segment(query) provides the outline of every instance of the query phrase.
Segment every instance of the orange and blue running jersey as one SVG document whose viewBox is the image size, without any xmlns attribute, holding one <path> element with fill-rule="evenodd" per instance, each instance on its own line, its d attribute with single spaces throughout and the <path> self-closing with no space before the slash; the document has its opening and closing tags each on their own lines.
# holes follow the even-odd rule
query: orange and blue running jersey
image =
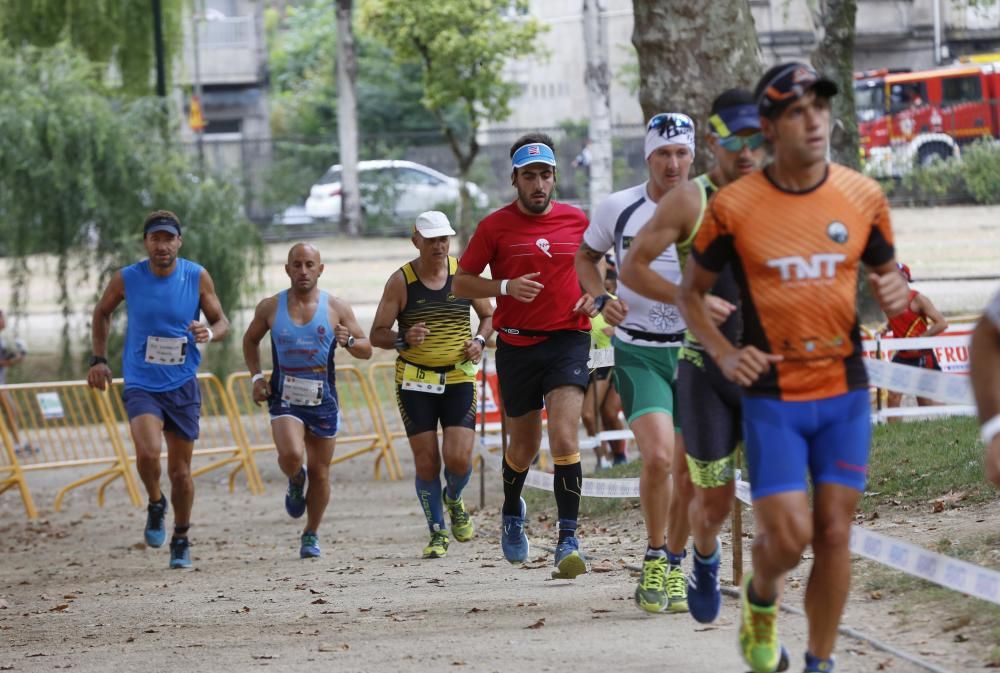
<svg viewBox="0 0 1000 673">
<path fill-rule="evenodd" d="M 867 387 L 867 377 L 861 354 L 861 342 L 856 303 L 859 262 L 874 268 L 892 260 L 894 254 L 888 202 L 878 184 L 856 171 L 831 163 L 824 181 L 809 191 L 796 193 L 785 191 L 772 182 L 764 170 L 748 175 L 720 190 L 711 202 L 691 252 L 702 267 L 717 274 L 730 262 L 742 291 L 743 343 L 767 352 L 785 357 L 748 389 L 747 394 L 798 401 L 823 399 Z"/>
</svg>

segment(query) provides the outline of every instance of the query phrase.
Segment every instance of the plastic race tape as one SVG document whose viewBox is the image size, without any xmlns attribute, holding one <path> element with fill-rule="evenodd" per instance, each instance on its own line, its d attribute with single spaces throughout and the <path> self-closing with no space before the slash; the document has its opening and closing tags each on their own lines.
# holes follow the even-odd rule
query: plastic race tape
<svg viewBox="0 0 1000 673">
<path fill-rule="evenodd" d="M 955 559 L 853 524 L 851 531 L 850 548 L 852 553 L 953 590 L 1000 605 L 1000 572 Z M 602 479 L 584 478 L 582 486 L 582 496 L 624 498 L 639 497 L 639 480 L 635 478 L 625 479 Z M 548 491 L 553 491 L 553 475 L 529 469 L 525 485 Z M 501 456 L 491 453 L 481 441 L 476 448 L 477 453 L 492 470 L 501 472 Z M 741 473 L 736 471 L 736 494 L 739 500 L 752 506 L 749 483 L 741 479 Z"/>
<path fill-rule="evenodd" d="M 854 525 L 851 531 L 850 549 L 853 553 L 947 588 L 1000 605 L 1000 572 L 949 557 L 897 539 Z"/>
<path fill-rule="evenodd" d="M 864 358 L 871 385 L 877 387 L 920 396 L 951 404 L 970 406 L 975 404 L 972 393 L 970 383 L 967 377 L 911 366 L 898 364 L 876 359 Z"/>
<path fill-rule="evenodd" d="M 971 335 L 960 335 L 948 336 L 942 335 L 931 337 L 866 339 L 862 341 L 862 350 L 867 351 L 875 351 L 878 346 L 883 353 L 888 351 L 915 350 L 970 346 Z"/>
</svg>

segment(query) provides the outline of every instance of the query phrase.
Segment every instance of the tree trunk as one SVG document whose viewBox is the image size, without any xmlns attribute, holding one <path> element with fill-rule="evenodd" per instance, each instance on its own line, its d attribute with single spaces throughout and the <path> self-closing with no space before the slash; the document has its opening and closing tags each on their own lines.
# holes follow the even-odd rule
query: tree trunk
<svg viewBox="0 0 1000 673">
<path fill-rule="evenodd" d="M 640 103 L 646 120 L 659 112 L 682 112 L 691 116 L 696 122 L 699 139 L 707 129 L 707 119 L 712 100 L 721 92 L 732 87 L 753 88 L 762 71 L 760 50 L 748 0 L 694 3 L 684 0 L 633 0 L 634 26 L 632 41 L 638 53 Z M 691 176 L 704 171 L 711 164 L 706 152 L 698 152 Z"/>
<path fill-rule="evenodd" d="M 833 128 L 831 138 L 831 154 L 834 161 L 856 169 L 860 168 L 859 141 L 853 90 L 853 62 L 857 0 L 822 0 L 814 13 L 814 22 L 820 39 L 812 55 L 812 63 L 817 69 L 833 79 L 840 89 L 840 93 L 832 99 Z"/>
<path fill-rule="evenodd" d="M 604 9 L 602 0 L 583 0 L 584 41 L 586 58 L 585 82 L 588 90 L 589 113 L 588 138 L 590 155 L 587 167 L 589 175 L 589 213 L 595 213 L 596 205 L 613 190 L 610 88 L 611 81 L 608 61 L 608 40 L 606 24 L 602 16 Z"/>
<path fill-rule="evenodd" d="M 362 220 L 358 166 L 358 126 L 355 85 L 357 74 L 357 65 L 352 20 L 353 0 L 337 0 L 337 100 L 338 134 L 342 169 L 341 188 L 341 230 L 354 237 L 362 230 Z"/>
</svg>

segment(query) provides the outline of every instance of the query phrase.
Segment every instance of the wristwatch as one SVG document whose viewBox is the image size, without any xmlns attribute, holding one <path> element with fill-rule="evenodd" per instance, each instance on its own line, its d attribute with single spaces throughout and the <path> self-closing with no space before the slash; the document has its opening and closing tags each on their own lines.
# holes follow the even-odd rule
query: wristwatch
<svg viewBox="0 0 1000 673">
<path fill-rule="evenodd" d="M 104 357 L 96 355 L 92 355 L 89 361 L 89 367 L 95 366 L 99 364 L 107 364 L 108 360 Z"/>
<path fill-rule="evenodd" d="M 605 294 L 599 296 L 594 299 L 595 306 L 597 311 L 601 312 L 608 301 L 612 299 L 611 295 Z"/>
<path fill-rule="evenodd" d="M 481 348 L 485 348 L 486 346 L 486 339 L 483 335 L 478 334 L 476 335 L 475 335 L 473 340 L 478 342 L 479 343 L 480 343 Z"/>
<path fill-rule="evenodd" d="M 356 341 L 355 337 L 353 335 L 349 335 L 349 336 L 346 343 L 346 348 L 351 348 L 355 345 Z"/>
<path fill-rule="evenodd" d="M 407 342 L 405 338 L 405 334 L 401 333 L 397 335 L 394 344 L 394 346 L 397 351 L 405 350 L 409 348 L 409 344 Z"/>
</svg>

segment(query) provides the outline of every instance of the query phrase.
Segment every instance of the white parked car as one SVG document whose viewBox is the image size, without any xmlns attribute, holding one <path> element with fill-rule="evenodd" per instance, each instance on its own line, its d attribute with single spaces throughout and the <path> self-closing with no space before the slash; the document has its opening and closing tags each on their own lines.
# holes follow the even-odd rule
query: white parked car
<svg viewBox="0 0 1000 673">
<path fill-rule="evenodd" d="M 390 215 L 397 220 L 412 220 L 419 213 L 457 202 L 459 195 L 459 181 L 421 164 L 402 160 L 374 160 L 358 162 L 362 196 L 362 207 L 367 215 Z M 339 220 L 341 212 L 341 165 L 334 165 L 312 187 L 305 205 L 306 214 L 315 219 Z M 488 204 L 488 197 L 478 186 L 470 182 L 467 186 L 473 203 L 478 207 L 485 208 Z"/>
</svg>

